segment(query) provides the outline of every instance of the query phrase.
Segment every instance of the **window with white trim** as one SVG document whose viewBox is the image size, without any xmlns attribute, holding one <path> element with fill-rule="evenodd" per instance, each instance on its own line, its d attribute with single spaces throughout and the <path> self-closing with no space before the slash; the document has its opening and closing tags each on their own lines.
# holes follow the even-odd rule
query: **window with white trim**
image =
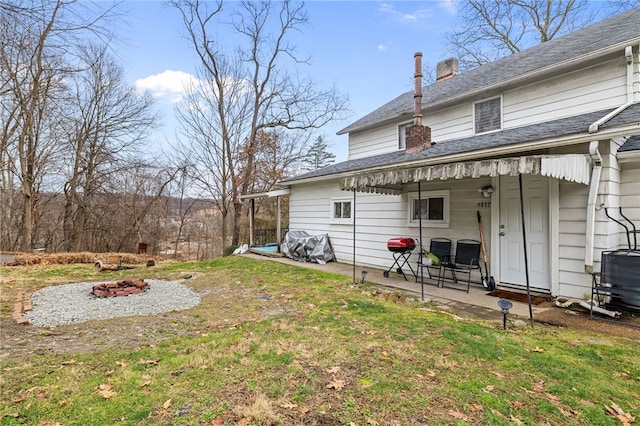
<svg viewBox="0 0 640 426">
<path fill-rule="evenodd" d="M 405 150 L 406 148 L 406 129 L 410 127 L 414 124 L 412 120 L 411 122 L 409 122 L 398 125 L 398 149 L 401 150 Z"/>
<path fill-rule="evenodd" d="M 418 193 L 409 193 L 409 210 L 408 214 L 409 220 L 409 226 L 418 226 L 421 219 L 423 227 L 434 227 L 449 228 L 450 206 L 450 190 L 439 190 L 437 191 L 422 191 L 418 197 Z"/>
<path fill-rule="evenodd" d="M 334 223 L 352 223 L 352 199 L 331 199 L 331 212 L 330 221 Z"/>
<path fill-rule="evenodd" d="M 490 99 L 481 101 L 474 103 L 474 123 L 475 133 L 479 134 L 502 129 L 502 116 L 501 97 L 497 97 Z"/>
</svg>

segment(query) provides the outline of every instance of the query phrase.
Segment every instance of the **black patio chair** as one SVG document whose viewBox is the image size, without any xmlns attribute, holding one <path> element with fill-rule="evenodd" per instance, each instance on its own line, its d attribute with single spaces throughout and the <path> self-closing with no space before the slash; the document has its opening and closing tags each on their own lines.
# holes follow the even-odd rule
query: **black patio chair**
<svg viewBox="0 0 640 426">
<path fill-rule="evenodd" d="M 450 261 L 452 242 L 450 239 L 444 238 L 432 238 L 430 242 L 429 252 L 437 256 L 441 263 L 446 263 Z M 440 264 L 436 265 L 432 264 L 431 265 L 424 263 L 424 259 L 423 256 L 419 256 L 418 261 L 418 269 L 422 268 L 423 273 L 425 268 L 430 279 L 434 279 L 431 271 L 438 271 L 438 275 L 434 278 L 438 278 L 440 268 Z M 416 274 L 416 283 L 418 280 L 418 275 L 423 276 L 422 274 Z"/>
<path fill-rule="evenodd" d="M 454 256 L 447 262 L 441 262 L 438 279 L 438 284 L 445 288 L 446 274 L 448 270 L 451 274 L 451 280 L 457 284 L 459 282 L 457 273 L 466 273 L 466 291 L 468 293 L 470 288 L 471 276 L 471 272 L 475 270 L 480 270 L 480 264 L 481 242 L 476 240 L 467 239 L 457 240 Z M 458 285 L 449 287 L 460 290 L 465 290 Z"/>
</svg>

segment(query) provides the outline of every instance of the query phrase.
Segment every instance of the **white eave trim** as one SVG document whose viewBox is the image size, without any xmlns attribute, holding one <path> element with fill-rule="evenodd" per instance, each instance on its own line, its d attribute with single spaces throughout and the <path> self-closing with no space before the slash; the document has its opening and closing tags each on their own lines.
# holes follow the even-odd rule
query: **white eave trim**
<svg viewBox="0 0 640 426">
<path fill-rule="evenodd" d="M 241 199 L 253 199 L 267 197 L 275 197 L 280 196 L 289 195 L 290 191 L 289 187 L 284 189 L 274 190 L 265 192 L 246 194 L 238 196 Z"/>
<path fill-rule="evenodd" d="M 590 181 L 591 163 L 590 156 L 586 154 L 565 154 L 563 155 L 537 155 L 483 160 L 453 163 L 413 168 L 408 168 L 363 174 L 359 173 L 342 179 L 340 183 L 341 189 L 346 190 L 393 195 L 398 195 L 402 192 L 399 185 L 407 183 L 441 181 L 453 179 L 476 178 L 487 176 L 494 177 L 505 175 L 516 176 L 520 174 L 540 175 L 587 185 Z"/>
</svg>

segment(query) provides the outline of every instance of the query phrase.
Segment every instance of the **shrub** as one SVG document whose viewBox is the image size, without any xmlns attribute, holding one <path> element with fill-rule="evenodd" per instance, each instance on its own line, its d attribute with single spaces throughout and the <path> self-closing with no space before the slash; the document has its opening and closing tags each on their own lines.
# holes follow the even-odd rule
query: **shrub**
<svg viewBox="0 0 640 426">
<path fill-rule="evenodd" d="M 225 247 L 223 251 L 223 255 L 224 257 L 232 255 L 234 251 L 239 247 L 235 245 L 231 245 L 226 247 Z"/>
</svg>

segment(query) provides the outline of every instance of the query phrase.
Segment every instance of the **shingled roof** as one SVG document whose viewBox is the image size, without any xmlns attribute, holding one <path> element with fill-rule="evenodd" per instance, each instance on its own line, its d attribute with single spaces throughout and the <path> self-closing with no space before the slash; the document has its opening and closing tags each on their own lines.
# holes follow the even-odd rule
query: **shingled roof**
<svg viewBox="0 0 640 426">
<path fill-rule="evenodd" d="M 582 60 L 587 61 L 591 58 L 619 48 L 640 43 L 640 6 L 631 10 L 562 36 L 458 75 L 448 80 L 423 87 L 423 108 L 426 112 L 432 107 L 452 101 L 459 101 L 465 97 L 471 97 L 479 91 L 509 87 L 519 79 L 537 72 L 551 72 L 563 65 Z M 401 95 L 339 131 L 339 135 L 371 127 L 382 122 L 413 112 L 413 90 Z"/>
<path fill-rule="evenodd" d="M 405 165 L 423 161 L 434 160 L 448 156 L 495 148 L 499 148 L 528 143 L 544 139 L 589 136 L 589 127 L 592 123 L 614 110 L 608 109 L 572 117 L 555 120 L 492 133 L 487 133 L 436 144 L 432 148 L 413 154 L 408 154 L 403 151 L 396 151 L 368 157 L 351 160 L 331 165 L 321 169 L 283 180 L 282 185 L 302 180 L 393 166 L 401 167 Z M 633 125 L 640 131 L 640 103 L 635 103 L 601 126 L 599 131 L 604 131 L 622 126 Z"/>
</svg>

